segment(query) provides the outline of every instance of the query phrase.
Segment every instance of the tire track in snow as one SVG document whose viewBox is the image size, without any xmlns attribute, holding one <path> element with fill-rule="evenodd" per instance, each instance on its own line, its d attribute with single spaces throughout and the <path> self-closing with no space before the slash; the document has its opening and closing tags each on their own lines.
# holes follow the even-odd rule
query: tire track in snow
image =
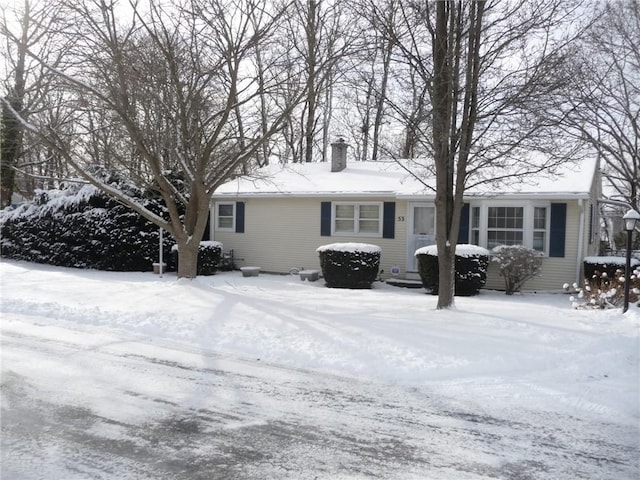
<svg viewBox="0 0 640 480">
<path fill-rule="evenodd" d="M 23 335 L 14 328 L 2 329 L 3 354 L 12 361 L 3 363 L 3 475 L 10 473 L 13 479 L 31 478 L 37 468 L 66 473 L 65 478 L 127 479 L 136 478 L 208 479 L 213 478 L 449 478 L 472 479 L 486 478 L 525 479 L 547 478 L 632 479 L 638 471 L 637 451 L 630 429 L 541 411 L 485 412 L 442 395 L 444 387 L 408 387 L 322 374 L 219 355 L 151 345 L 125 338 L 107 338 L 82 331 L 83 344 L 76 344 L 73 334 L 61 339 L 58 332 L 43 327 L 38 335 Z M 109 365 L 103 376 L 96 372 L 95 385 L 88 383 L 92 396 L 71 385 L 62 386 L 69 391 L 43 396 L 40 389 L 55 372 L 36 375 L 31 368 L 14 363 L 20 358 L 45 359 L 63 366 L 72 361 L 80 366 Z M 109 406 L 93 391 L 108 386 Z"/>
</svg>

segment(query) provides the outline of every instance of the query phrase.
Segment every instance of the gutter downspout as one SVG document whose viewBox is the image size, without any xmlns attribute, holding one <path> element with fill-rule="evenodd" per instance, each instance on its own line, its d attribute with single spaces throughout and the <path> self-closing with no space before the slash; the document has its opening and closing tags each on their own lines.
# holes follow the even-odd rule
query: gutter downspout
<svg viewBox="0 0 640 480">
<path fill-rule="evenodd" d="M 585 214 L 584 207 L 584 199 L 581 198 L 577 201 L 580 209 L 579 225 L 578 242 L 578 249 L 576 259 L 575 281 L 579 285 L 581 284 L 583 279 L 581 278 L 582 260 L 584 244 L 584 234 L 585 230 L 584 223 Z"/>
<path fill-rule="evenodd" d="M 215 200 L 211 198 L 209 208 L 209 239 L 213 241 L 215 240 L 215 231 L 216 233 L 215 223 L 216 211 L 215 213 L 216 204 Z"/>
</svg>

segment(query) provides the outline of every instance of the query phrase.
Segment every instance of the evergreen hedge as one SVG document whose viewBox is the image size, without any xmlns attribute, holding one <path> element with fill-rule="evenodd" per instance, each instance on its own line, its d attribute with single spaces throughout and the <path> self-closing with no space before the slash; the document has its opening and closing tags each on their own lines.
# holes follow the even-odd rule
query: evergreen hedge
<svg viewBox="0 0 640 480">
<path fill-rule="evenodd" d="M 614 277 L 619 269 L 624 272 L 626 265 L 626 257 L 621 257 L 604 256 L 600 257 L 587 257 L 583 259 L 584 275 L 587 280 L 595 277 L 599 277 L 602 273 L 606 273 L 610 277 Z M 631 264 L 632 270 L 636 267 L 640 266 L 640 261 L 635 258 L 631 258 Z"/>
<path fill-rule="evenodd" d="M 135 212 L 114 200 L 91 185 L 72 184 L 60 190 L 37 191 L 32 202 L 21 205 L 14 209 L 0 210 L 0 253 L 2 257 L 61 266 L 116 271 L 151 271 L 153 262 L 157 261 L 159 253 L 159 228 Z M 164 214 L 164 207 L 159 199 L 155 199 L 143 191 L 112 177 L 106 180 L 115 185 L 149 209 L 160 215 Z M 163 244 L 163 254 L 167 259 L 174 240 L 165 234 Z"/>
<path fill-rule="evenodd" d="M 489 253 L 486 249 L 473 245 L 457 245 L 455 259 L 455 295 L 462 296 L 475 296 L 485 284 L 489 260 Z M 439 292 L 439 267 L 437 249 L 434 245 L 420 249 L 415 252 L 418 263 L 420 277 L 424 288 L 431 291 L 435 296 Z"/>
<path fill-rule="evenodd" d="M 201 241 L 199 247 L 198 254 L 197 275 L 214 275 L 219 267 L 222 255 L 223 244 L 215 241 Z M 169 268 L 177 270 L 178 266 L 178 245 L 173 245 L 170 259 Z"/>
<path fill-rule="evenodd" d="M 319 255 L 321 269 L 326 285 L 333 288 L 344 288 L 359 289 L 370 288 L 378 276 L 381 251 L 379 247 L 374 245 L 354 243 L 337 243 L 319 247 L 317 251 Z"/>
</svg>

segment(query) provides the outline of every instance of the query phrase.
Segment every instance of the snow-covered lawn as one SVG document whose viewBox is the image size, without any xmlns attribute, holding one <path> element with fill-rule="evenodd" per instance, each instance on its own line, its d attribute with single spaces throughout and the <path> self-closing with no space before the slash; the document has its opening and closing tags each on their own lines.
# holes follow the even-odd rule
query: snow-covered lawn
<svg viewBox="0 0 640 480">
<path fill-rule="evenodd" d="M 0 262 L 2 330 L 13 332 L 47 328 L 53 336 L 71 332 L 107 338 L 115 336 L 150 345 L 170 345 L 186 353 L 180 361 L 197 366 L 199 355 L 223 353 L 238 358 L 400 387 L 427 389 L 442 400 L 485 415 L 501 413 L 515 419 L 520 411 L 548 412 L 556 416 L 618 426 L 640 435 L 640 309 L 634 306 L 624 316 L 619 310 L 589 311 L 571 309 L 567 294 L 525 294 L 508 297 L 501 292 L 483 291 L 475 298 L 457 298 L 454 310 L 435 311 L 436 298 L 418 290 L 375 283 L 372 290 L 327 289 L 321 281 L 311 283 L 294 276 L 266 275 L 245 278 L 238 272 L 224 272 L 191 280 L 177 280 L 174 274 L 124 273 L 77 270 L 10 261 Z M 17 359 L 2 357 L 3 383 L 7 375 L 22 368 Z"/>
</svg>

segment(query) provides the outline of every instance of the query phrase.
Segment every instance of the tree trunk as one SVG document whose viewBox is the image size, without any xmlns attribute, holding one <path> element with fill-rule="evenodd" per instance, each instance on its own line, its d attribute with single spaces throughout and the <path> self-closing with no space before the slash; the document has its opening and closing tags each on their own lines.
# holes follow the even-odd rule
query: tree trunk
<svg viewBox="0 0 640 480">
<path fill-rule="evenodd" d="M 305 141 L 304 150 L 304 162 L 312 162 L 313 158 L 313 144 L 316 121 L 316 103 L 317 93 L 316 89 L 317 61 L 316 55 L 317 41 L 316 18 L 318 5 L 315 0 L 309 0 L 307 5 L 308 7 L 308 16 L 306 28 L 306 35 L 308 56 L 307 61 L 307 97 L 306 101 L 307 115 L 304 130 L 304 137 Z"/>
<path fill-rule="evenodd" d="M 413 121 L 411 118 L 405 128 L 405 135 L 402 152 L 402 158 L 409 159 L 415 158 L 416 144 L 418 140 L 417 137 L 416 130 L 413 125 Z"/>
<path fill-rule="evenodd" d="M 199 246 L 207 225 L 209 214 L 209 197 L 206 192 L 206 187 L 201 183 L 193 182 L 190 196 L 183 219 L 181 219 L 177 207 L 168 209 L 171 218 L 172 232 L 178 246 L 178 278 L 193 278 L 197 277 L 198 255 Z M 162 192 L 166 202 L 174 201 L 170 192 Z"/>
<path fill-rule="evenodd" d="M 4 105 L 1 125 L 2 135 L 0 139 L 0 180 L 1 184 L 0 201 L 0 208 L 4 208 L 11 205 L 11 199 L 14 191 L 15 173 L 14 167 L 17 163 L 20 151 L 22 133 L 22 129 L 19 123 Z"/>
<path fill-rule="evenodd" d="M 265 73 L 265 69 L 260 48 L 256 47 L 256 65 L 258 69 L 258 74 L 257 78 L 259 87 L 260 109 L 260 130 L 261 136 L 266 136 L 269 130 L 268 119 L 268 112 L 267 101 L 265 91 L 265 82 L 264 77 Z M 268 142 L 264 142 L 257 156 L 257 162 L 259 168 L 269 164 L 269 147 Z"/>
<path fill-rule="evenodd" d="M 178 269 L 177 274 L 178 278 L 194 278 L 197 276 L 198 254 L 200 242 L 192 239 L 191 237 L 188 241 L 177 241 L 178 245 Z"/>
<path fill-rule="evenodd" d="M 447 29 L 447 25 L 450 9 L 454 7 L 448 2 L 437 2 L 436 32 L 433 50 L 434 66 L 433 89 L 432 99 L 433 103 L 433 129 L 434 157 L 436 168 L 436 209 L 437 213 L 436 240 L 438 250 L 439 272 L 439 288 L 437 309 L 450 308 L 454 303 L 454 268 L 455 242 L 452 246 L 449 240 L 452 201 L 453 195 L 452 189 L 453 173 L 451 162 L 452 153 L 450 149 L 450 128 L 453 108 L 452 101 L 452 70 L 450 60 L 450 54 L 449 33 Z"/>
<path fill-rule="evenodd" d="M 362 154 L 361 161 L 366 161 L 370 159 L 368 157 L 369 153 L 369 137 L 371 122 L 371 109 L 370 107 L 373 95 L 375 76 L 375 72 L 372 71 L 371 76 L 367 81 L 367 87 L 364 104 L 364 115 L 361 128 L 362 138 Z"/>
<path fill-rule="evenodd" d="M 437 309 L 451 308 L 454 304 L 455 286 L 455 245 L 450 246 L 445 246 L 445 250 L 444 254 L 440 254 L 440 249 L 438 249 L 439 281 Z"/>
<path fill-rule="evenodd" d="M 478 0 L 470 5 L 468 38 L 465 64 L 461 62 L 464 32 L 462 4 L 451 1 L 437 3 L 435 36 L 433 50 L 434 68 L 432 93 L 434 154 L 436 170 L 436 200 L 437 222 L 436 235 L 439 263 L 439 287 L 438 309 L 448 308 L 454 305 L 455 281 L 455 251 L 458 237 L 468 163 L 477 115 L 477 94 L 480 71 L 480 58 L 481 28 L 485 2 Z M 462 117 L 458 125 L 458 116 L 460 100 L 460 78 L 464 79 L 464 97 L 462 103 Z"/>
<path fill-rule="evenodd" d="M 15 186 L 15 169 L 22 154 L 23 134 L 23 126 L 13 115 L 3 102 L 2 117 L 2 135 L 0 139 L 0 160 L 1 168 L 0 209 L 10 205 Z M 17 46 L 17 59 L 14 77 L 14 85 L 7 97 L 12 109 L 19 114 L 23 113 L 26 82 L 26 57 L 29 38 L 29 28 L 31 20 L 30 9 L 30 3 L 25 0 L 23 17 L 21 24 L 22 30 L 20 40 Z"/>
<path fill-rule="evenodd" d="M 380 140 L 380 133 L 384 116 L 384 109 L 387 98 L 387 88 L 390 69 L 391 59 L 393 48 L 393 43 L 388 40 L 383 40 L 384 51 L 383 64 L 383 73 L 380 90 L 376 100 L 376 110 L 374 124 L 372 161 L 376 161 L 378 159 L 378 155 Z"/>
<path fill-rule="evenodd" d="M 322 135 L 323 139 L 322 144 L 322 162 L 328 161 L 329 130 L 331 120 L 333 111 L 332 112 L 333 102 L 333 86 L 332 71 L 329 69 L 328 76 L 327 87 L 325 90 L 325 107 L 323 111 L 323 128 Z"/>
</svg>

